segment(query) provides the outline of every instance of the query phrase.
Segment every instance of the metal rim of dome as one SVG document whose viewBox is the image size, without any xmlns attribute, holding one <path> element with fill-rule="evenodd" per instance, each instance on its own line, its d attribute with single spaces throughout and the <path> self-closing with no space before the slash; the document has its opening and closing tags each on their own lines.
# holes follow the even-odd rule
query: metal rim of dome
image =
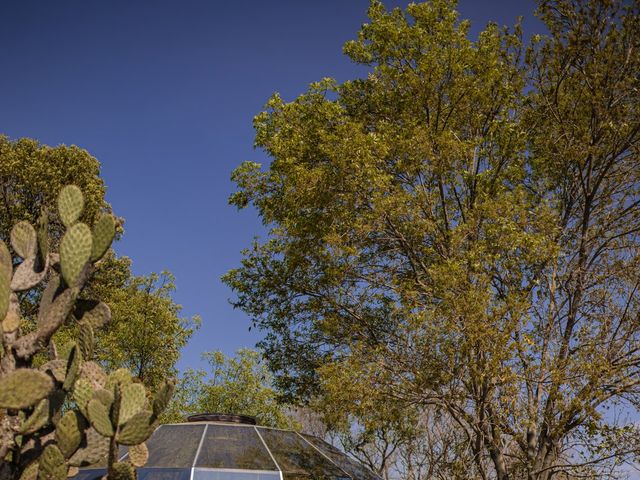
<svg viewBox="0 0 640 480">
<path fill-rule="evenodd" d="M 252 416 L 239 414 L 215 413 L 197 413 L 199 414 L 194 414 L 187 417 L 187 422 L 209 422 L 232 423 L 251 425 L 257 425 L 256 418 Z"/>
</svg>

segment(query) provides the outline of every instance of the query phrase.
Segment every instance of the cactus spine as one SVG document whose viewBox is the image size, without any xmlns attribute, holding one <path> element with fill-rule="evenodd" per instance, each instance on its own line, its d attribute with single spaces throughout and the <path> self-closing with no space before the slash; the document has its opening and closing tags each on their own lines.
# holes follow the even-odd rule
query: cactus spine
<svg viewBox="0 0 640 480">
<path fill-rule="evenodd" d="M 136 383 L 128 371 L 118 370 L 108 375 L 92 360 L 95 331 L 110 321 L 110 310 L 104 303 L 77 299 L 95 264 L 110 247 L 116 231 L 114 217 L 105 213 L 92 228 L 79 221 L 85 204 L 82 193 L 77 186 L 66 186 L 58 196 L 58 214 L 66 228 L 58 255 L 49 251 L 48 214 L 44 212 L 36 229 L 26 221 L 16 224 L 10 234 L 12 250 L 23 260 L 14 269 L 14 261 L 6 244 L 0 240 L 0 480 L 62 480 L 77 473 L 77 468 L 107 459 L 109 479 L 134 480 L 136 467 L 143 466 L 149 456 L 144 442 L 152 433 L 159 415 L 166 406 L 173 392 L 173 383 L 167 381 L 152 399 L 141 384 Z M 20 305 L 16 292 L 27 292 L 45 281 L 47 285 L 41 296 L 35 331 L 22 333 Z M 67 358 L 60 358 L 51 337 L 68 317 L 79 323 L 79 334 Z M 49 352 L 50 360 L 38 369 L 32 367 L 34 355 Z M 117 462 L 118 445 L 128 445 L 130 461 Z"/>
</svg>

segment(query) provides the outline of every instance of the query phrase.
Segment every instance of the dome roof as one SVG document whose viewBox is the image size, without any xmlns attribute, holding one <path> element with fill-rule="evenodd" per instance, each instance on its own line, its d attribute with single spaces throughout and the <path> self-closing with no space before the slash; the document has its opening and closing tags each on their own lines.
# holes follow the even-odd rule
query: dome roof
<svg viewBox="0 0 640 480">
<path fill-rule="evenodd" d="M 295 432 L 253 425 L 245 423 L 217 422 L 208 421 L 205 416 L 205 421 L 192 421 L 188 423 L 160 425 L 146 443 L 149 450 L 149 459 L 144 468 L 138 469 L 138 480 L 301 480 L 305 479 L 322 480 L 379 480 L 378 476 L 334 447 L 316 437 Z M 82 468 L 73 480 L 97 480 L 105 474 L 105 468 Z M 122 449 L 122 460 L 126 460 L 126 449 Z"/>
</svg>

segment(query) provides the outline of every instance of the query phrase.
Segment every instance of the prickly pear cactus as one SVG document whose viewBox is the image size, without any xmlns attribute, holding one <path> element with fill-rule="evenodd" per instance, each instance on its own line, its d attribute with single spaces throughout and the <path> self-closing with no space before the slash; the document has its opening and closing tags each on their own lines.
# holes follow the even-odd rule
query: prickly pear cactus
<svg viewBox="0 0 640 480">
<path fill-rule="evenodd" d="M 148 454 L 144 441 L 152 434 L 159 415 L 166 408 L 173 391 L 173 383 L 167 381 L 153 397 L 125 369 L 107 373 L 91 358 L 94 347 L 94 330 L 110 322 L 110 310 L 104 303 L 77 299 L 92 271 L 94 263 L 99 261 L 109 248 L 115 235 L 115 221 L 111 215 L 103 215 L 92 228 L 80 221 L 84 204 L 82 192 L 74 185 L 61 190 L 58 200 L 58 214 L 66 228 L 58 254 L 49 251 L 47 215 L 43 215 L 37 229 L 27 222 L 17 223 L 10 233 L 12 251 L 17 255 L 15 260 L 6 244 L 0 240 L 0 469 L 0 480 L 62 480 L 77 473 L 79 468 L 107 459 L 109 479 L 132 480 L 136 477 L 135 468 L 145 465 Z M 28 333 L 22 333 L 18 291 L 23 295 L 41 283 L 46 283 L 39 305 L 37 329 Z M 78 336 L 67 357 L 59 357 L 51 338 L 67 318 L 79 323 Z M 37 369 L 32 367 L 34 355 L 48 351 L 49 361 Z M 129 461 L 118 462 L 117 455 L 120 444 L 129 447 Z"/>
</svg>

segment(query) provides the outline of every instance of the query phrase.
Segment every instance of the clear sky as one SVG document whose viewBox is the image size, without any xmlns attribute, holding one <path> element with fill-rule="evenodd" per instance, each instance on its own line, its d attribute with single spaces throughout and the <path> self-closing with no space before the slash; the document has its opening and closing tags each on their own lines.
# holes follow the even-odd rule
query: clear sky
<svg viewBox="0 0 640 480">
<path fill-rule="evenodd" d="M 248 331 L 249 319 L 227 303 L 232 294 L 218 278 L 240 262 L 240 250 L 264 230 L 253 211 L 237 211 L 226 202 L 234 187 L 229 178 L 234 167 L 244 160 L 265 161 L 263 153 L 253 149 L 252 119 L 273 92 L 278 90 L 285 99 L 293 99 L 312 82 L 328 76 L 343 80 L 364 74 L 363 68 L 352 65 L 341 52 L 342 44 L 355 36 L 366 15 L 368 0 L 251 0 L 227 2 L 216 0 L 59 0 L 0 0 L 0 132 L 12 138 L 31 137 L 49 145 L 74 144 L 85 148 L 102 162 L 102 175 L 108 187 L 107 197 L 117 215 L 126 218 L 126 234 L 116 246 L 117 253 L 131 257 L 137 275 L 169 268 L 177 277 L 176 301 L 183 305 L 183 315 L 201 314 L 203 326 L 183 352 L 180 369 L 198 365 L 201 352 L 221 348 L 226 354 L 256 343 L 260 332 Z M 540 24 L 532 16 L 534 0 L 462 0 L 459 7 L 463 17 L 471 19 L 474 32 L 490 21 L 512 26 L 518 14 L 525 16 L 525 34 L 540 30 Z M 406 1 L 388 0 L 386 6 L 406 6 Z"/>
</svg>

